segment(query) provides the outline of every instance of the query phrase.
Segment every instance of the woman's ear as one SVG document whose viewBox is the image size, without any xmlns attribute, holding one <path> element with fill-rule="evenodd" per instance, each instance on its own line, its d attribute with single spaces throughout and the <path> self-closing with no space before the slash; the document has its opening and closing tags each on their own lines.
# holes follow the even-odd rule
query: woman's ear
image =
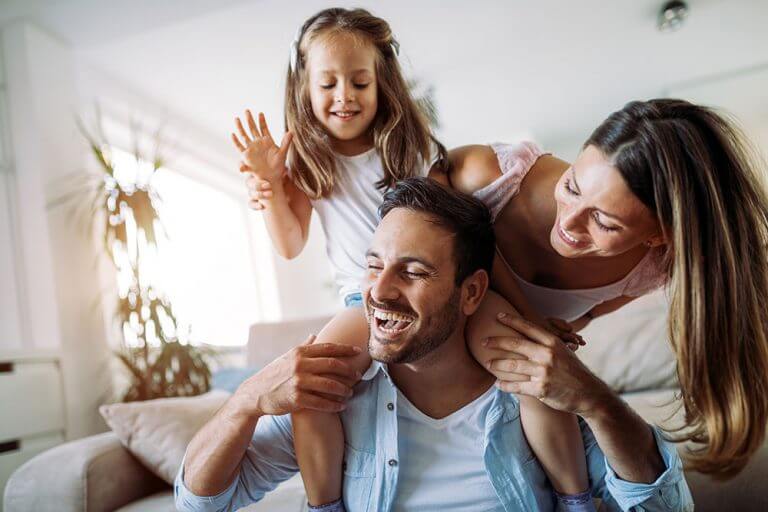
<svg viewBox="0 0 768 512">
<path fill-rule="evenodd" d="M 488 273 L 484 270 L 478 270 L 466 278 L 462 286 L 462 301 L 461 308 L 465 316 L 470 316 L 478 309 L 489 287 L 489 278 Z"/>
<path fill-rule="evenodd" d="M 657 235 L 655 235 L 646 240 L 644 244 L 650 248 L 655 248 L 666 244 L 666 241 L 663 235 L 660 233 Z"/>
</svg>

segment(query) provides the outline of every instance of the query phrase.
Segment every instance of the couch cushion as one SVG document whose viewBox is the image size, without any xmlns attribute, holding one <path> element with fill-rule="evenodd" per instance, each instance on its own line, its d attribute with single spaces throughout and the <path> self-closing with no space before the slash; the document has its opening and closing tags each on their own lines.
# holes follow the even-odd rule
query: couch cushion
<svg viewBox="0 0 768 512">
<path fill-rule="evenodd" d="M 668 303 L 663 291 L 659 291 L 639 298 L 616 311 L 592 321 L 581 333 L 587 342 L 586 346 L 579 349 L 577 353 L 582 361 L 605 382 L 618 392 L 627 392 L 676 387 L 676 360 L 670 344 L 667 329 Z"/>
<path fill-rule="evenodd" d="M 139 459 L 148 469 L 171 485 L 181 462 L 188 443 L 205 422 L 219 409 L 231 394 L 217 390 L 195 397 L 171 398 L 145 401 L 104 405 L 99 408 L 101 414 L 125 447 Z"/>
</svg>

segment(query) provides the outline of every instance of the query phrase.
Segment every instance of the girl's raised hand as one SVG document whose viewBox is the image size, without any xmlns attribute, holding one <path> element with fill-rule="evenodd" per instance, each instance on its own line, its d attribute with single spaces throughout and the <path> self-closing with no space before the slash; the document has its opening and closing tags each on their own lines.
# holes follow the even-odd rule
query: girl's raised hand
<svg viewBox="0 0 768 512">
<path fill-rule="evenodd" d="M 263 180 L 270 181 L 281 178 L 285 172 L 285 165 L 287 154 L 291 144 L 292 136 L 291 132 L 286 132 L 279 148 L 275 143 L 269 130 L 263 113 L 259 113 L 259 126 L 257 127 L 250 110 L 246 110 L 245 117 L 250 133 L 246 131 L 239 117 L 235 121 L 239 137 L 235 133 L 231 134 L 234 144 L 242 153 L 244 162 L 255 175 Z"/>
</svg>

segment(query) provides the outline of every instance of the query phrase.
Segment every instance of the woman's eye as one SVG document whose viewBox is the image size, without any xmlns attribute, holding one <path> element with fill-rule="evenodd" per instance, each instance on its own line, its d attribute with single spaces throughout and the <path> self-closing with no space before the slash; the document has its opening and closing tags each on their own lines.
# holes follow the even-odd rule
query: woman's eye
<svg viewBox="0 0 768 512">
<path fill-rule="evenodd" d="M 595 222 L 600 229 L 604 231 L 615 231 L 619 229 L 620 228 L 605 225 L 599 220 L 599 216 L 597 212 L 596 211 L 593 215 Z"/>
<path fill-rule="evenodd" d="M 353 84 L 355 88 L 360 89 L 364 89 L 370 85 L 369 83 L 364 83 L 366 84 Z"/>
<path fill-rule="evenodd" d="M 334 84 L 322 84 L 319 86 L 323 89 L 329 90 L 333 88 L 336 85 Z"/>
<path fill-rule="evenodd" d="M 426 274 L 420 272 L 416 272 L 406 271 L 405 274 L 408 277 L 412 279 L 418 279 L 424 277 Z"/>
<path fill-rule="evenodd" d="M 577 191 L 576 191 L 572 188 L 570 179 L 566 179 L 565 182 L 564 187 L 569 194 L 574 195 L 579 195 Z"/>
</svg>

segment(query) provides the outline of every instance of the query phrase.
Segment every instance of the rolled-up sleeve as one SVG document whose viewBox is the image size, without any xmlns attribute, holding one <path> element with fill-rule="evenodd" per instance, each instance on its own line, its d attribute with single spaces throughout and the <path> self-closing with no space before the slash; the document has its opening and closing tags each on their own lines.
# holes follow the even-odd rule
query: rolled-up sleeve
<svg viewBox="0 0 768 512">
<path fill-rule="evenodd" d="M 693 500 L 683 473 L 682 462 L 674 446 L 663 438 L 659 429 L 651 426 L 658 451 L 666 468 L 655 481 L 647 484 L 626 481 L 618 477 L 599 447 L 590 429 L 582 422 L 582 432 L 587 453 L 590 477 L 593 487 L 593 494 L 602 499 L 604 509 L 611 510 L 659 512 L 693 511 Z"/>
<path fill-rule="evenodd" d="M 298 470 L 293 443 L 290 416 L 267 416 L 259 420 L 250 444 L 245 453 L 236 477 L 227 489 L 215 496 L 197 496 L 188 489 L 184 482 L 184 462 L 183 460 L 174 482 L 174 496 L 177 510 L 187 512 L 215 512 L 234 511 L 262 499 L 266 493 L 274 489 L 282 482 L 294 475 Z"/>
</svg>

